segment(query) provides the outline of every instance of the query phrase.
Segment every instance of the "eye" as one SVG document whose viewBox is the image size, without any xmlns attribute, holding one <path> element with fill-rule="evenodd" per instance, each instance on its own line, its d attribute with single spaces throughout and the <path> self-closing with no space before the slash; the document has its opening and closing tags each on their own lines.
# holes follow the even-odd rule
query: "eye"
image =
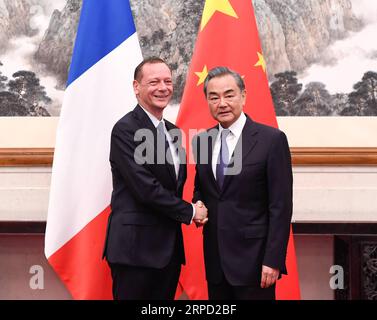
<svg viewBox="0 0 377 320">
<path fill-rule="evenodd" d="M 156 86 L 158 82 L 156 81 L 152 81 L 148 83 L 150 84 L 148 85 L 155 86 Z"/>
<path fill-rule="evenodd" d="M 171 84 L 172 86 L 172 80 L 165 80 L 165 84 L 170 86 Z"/>
</svg>

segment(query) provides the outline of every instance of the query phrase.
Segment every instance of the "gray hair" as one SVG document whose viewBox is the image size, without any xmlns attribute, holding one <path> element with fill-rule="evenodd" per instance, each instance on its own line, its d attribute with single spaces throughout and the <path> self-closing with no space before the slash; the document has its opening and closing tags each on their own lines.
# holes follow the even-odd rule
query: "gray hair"
<svg viewBox="0 0 377 320">
<path fill-rule="evenodd" d="M 227 67 L 222 66 L 218 66 L 210 70 L 204 82 L 204 93 L 206 97 L 207 95 L 207 90 L 208 82 L 212 79 L 217 77 L 221 77 L 227 75 L 232 75 L 235 80 L 237 85 L 241 92 L 245 90 L 245 84 L 240 74 L 232 70 Z"/>
</svg>

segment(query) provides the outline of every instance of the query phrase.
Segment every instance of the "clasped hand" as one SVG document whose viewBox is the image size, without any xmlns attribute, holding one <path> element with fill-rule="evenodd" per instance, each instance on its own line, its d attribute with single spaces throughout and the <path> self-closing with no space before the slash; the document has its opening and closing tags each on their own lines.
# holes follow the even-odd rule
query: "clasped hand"
<svg viewBox="0 0 377 320">
<path fill-rule="evenodd" d="M 208 221 L 208 211 L 206 207 L 203 202 L 199 200 L 194 204 L 195 208 L 195 215 L 193 219 L 197 227 L 201 227 L 205 225 Z"/>
</svg>

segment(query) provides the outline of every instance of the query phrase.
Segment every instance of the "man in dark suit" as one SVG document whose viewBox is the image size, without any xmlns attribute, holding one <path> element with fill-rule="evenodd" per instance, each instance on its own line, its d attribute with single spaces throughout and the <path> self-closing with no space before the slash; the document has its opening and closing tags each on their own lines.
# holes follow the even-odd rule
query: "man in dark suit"
<svg viewBox="0 0 377 320">
<path fill-rule="evenodd" d="M 191 224 L 193 218 L 197 224 L 205 220 L 207 213 L 203 205 L 191 204 L 181 199 L 186 176 L 185 152 L 180 144 L 180 132 L 177 127 L 163 118 L 163 111 L 171 99 L 173 90 L 171 70 L 163 60 L 153 57 L 144 60 L 135 70 L 133 86 L 138 102 L 137 107 L 117 122 L 112 130 L 110 157 L 113 181 L 113 190 L 111 202 L 112 211 L 109 218 L 104 253 L 110 266 L 113 282 L 113 295 L 115 299 L 173 299 L 179 278 L 181 264 L 185 262 L 181 224 Z"/>
<path fill-rule="evenodd" d="M 280 275 L 287 273 L 285 263 L 292 211 L 292 174 L 290 152 L 286 136 L 280 130 L 255 122 L 242 112 L 246 99 L 246 91 L 243 79 L 239 74 L 225 67 L 216 67 L 209 72 L 204 84 L 204 91 L 212 117 L 218 121 L 219 125 L 196 136 L 193 140 L 193 148 L 197 164 L 195 181 L 194 202 L 201 200 L 207 206 L 209 222 L 203 228 L 205 265 L 209 299 L 275 299 L 275 284 Z"/>
</svg>

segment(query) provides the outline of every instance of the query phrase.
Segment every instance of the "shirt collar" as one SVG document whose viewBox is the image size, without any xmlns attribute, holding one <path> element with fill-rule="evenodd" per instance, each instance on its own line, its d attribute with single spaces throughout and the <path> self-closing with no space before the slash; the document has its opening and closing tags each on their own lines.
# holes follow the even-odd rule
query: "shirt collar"
<svg viewBox="0 0 377 320">
<path fill-rule="evenodd" d="M 148 116 L 156 129 L 160 122 L 162 122 L 164 125 L 165 128 L 165 123 L 163 118 L 161 121 L 143 107 L 139 104 L 140 106 L 145 112 Z"/>
<path fill-rule="evenodd" d="M 238 139 L 241 135 L 242 131 L 247 119 L 244 113 L 242 112 L 239 118 L 228 128 L 233 135 Z M 219 134 L 221 134 L 222 130 L 226 129 L 222 127 L 220 123 L 219 125 Z"/>
</svg>

